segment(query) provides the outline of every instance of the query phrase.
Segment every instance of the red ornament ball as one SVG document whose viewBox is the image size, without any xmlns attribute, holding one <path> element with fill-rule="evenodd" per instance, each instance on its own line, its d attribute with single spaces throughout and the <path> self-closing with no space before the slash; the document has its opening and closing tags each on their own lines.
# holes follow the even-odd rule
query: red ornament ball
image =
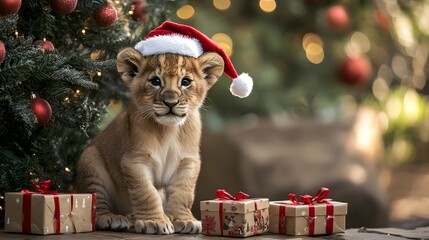
<svg viewBox="0 0 429 240">
<path fill-rule="evenodd" d="M 37 97 L 31 99 L 32 103 L 32 110 L 36 117 L 39 125 L 45 125 L 51 119 L 52 115 L 52 110 L 50 104 L 45 100 L 41 98 L 37 98 Z"/>
<path fill-rule="evenodd" d="M 146 1 L 144 0 L 140 0 L 142 1 L 136 1 L 131 4 L 133 10 L 132 19 L 135 21 L 141 22 L 145 22 L 146 21 L 148 17 L 147 13 L 145 9 L 146 5 Z"/>
<path fill-rule="evenodd" d="M 347 30 L 350 25 L 350 21 L 349 16 L 347 12 L 343 6 L 339 5 L 336 5 L 329 8 L 326 13 L 326 22 L 329 28 L 334 31 L 339 32 L 341 32 Z"/>
<path fill-rule="evenodd" d="M 61 15 L 65 15 L 70 13 L 74 11 L 77 5 L 78 0 L 50 0 L 50 4 L 53 11 Z"/>
<path fill-rule="evenodd" d="M 0 64 L 4 61 L 6 54 L 6 50 L 3 42 L 1 40 L 0 43 Z"/>
<path fill-rule="evenodd" d="M 372 74 L 372 67 L 370 62 L 368 58 L 364 56 L 358 56 L 351 58 L 347 58 L 339 68 L 339 76 L 341 81 L 349 85 L 359 85 L 367 82 Z"/>
<path fill-rule="evenodd" d="M 388 29 L 390 25 L 390 20 L 388 14 L 386 12 L 379 10 L 378 9 L 375 13 L 375 19 L 377 24 L 380 28 L 384 30 L 388 30 Z"/>
<path fill-rule="evenodd" d="M 3 16 L 15 14 L 18 12 L 21 6 L 22 2 L 22 0 L 0 0 L 0 15 Z"/>
<path fill-rule="evenodd" d="M 33 45 L 40 45 L 42 50 L 45 51 L 51 51 L 55 50 L 55 48 L 52 42 L 51 42 L 47 40 L 43 39 L 44 40 L 37 40 L 33 42 Z"/>
<path fill-rule="evenodd" d="M 117 11 L 113 4 L 107 2 L 93 12 L 93 17 L 96 23 L 100 26 L 105 26 L 103 27 L 111 26 L 117 19 Z"/>
</svg>

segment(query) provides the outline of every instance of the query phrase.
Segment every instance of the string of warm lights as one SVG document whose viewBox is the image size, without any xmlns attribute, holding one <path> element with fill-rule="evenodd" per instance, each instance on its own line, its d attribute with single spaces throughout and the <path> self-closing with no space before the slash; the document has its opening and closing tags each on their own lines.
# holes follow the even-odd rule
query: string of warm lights
<svg viewBox="0 0 429 240">
<path fill-rule="evenodd" d="M 225 52 L 227 56 L 231 57 L 233 52 L 233 43 L 232 39 L 228 34 L 224 33 L 217 33 L 213 35 L 211 39 L 217 43 Z M 190 19 L 194 16 L 196 12 L 195 8 L 191 5 L 184 5 L 178 9 L 176 13 L 177 17 L 181 19 L 186 20 Z M 216 9 L 221 10 L 227 10 L 231 5 L 231 4 L 230 0 L 213 0 L 213 4 Z"/>
<path fill-rule="evenodd" d="M 233 55 L 233 42 L 231 38 L 228 34 L 224 33 L 218 33 L 213 35 L 211 39 L 217 43 L 225 52 L 229 57 Z M 323 50 L 320 46 L 312 44 L 306 51 L 308 59 L 313 63 L 317 64 L 321 62 L 324 56 Z M 196 14 L 196 10 L 191 4 L 186 4 L 179 8 L 176 12 L 177 17 L 183 20 L 188 20 L 192 18 Z M 262 11 L 266 13 L 271 13 L 276 9 L 277 5 L 275 0 L 259 0 L 259 6 Z M 231 7 L 231 0 L 213 0 L 212 2 L 214 7 L 221 11 L 225 11 Z"/>
<path fill-rule="evenodd" d="M 233 42 L 230 36 L 225 33 L 218 33 L 212 36 L 212 40 L 216 42 L 225 52 L 228 56 L 232 56 L 233 50 Z M 179 8 L 176 12 L 177 17 L 183 20 L 188 20 L 192 18 L 196 13 L 195 9 L 191 4 L 186 4 Z M 277 5 L 275 0 L 259 0 L 259 6 L 262 11 L 267 13 L 271 13 L 276 9 Z M 231 0 L 213 0 L 213 6 L 217 9 L 221 11 L 225 11 L 231 7 Z M 323 59 L 323 48 L 321 54 L 315 54 L 314 51 L 320 51 L 320 49 L 312 49 L 314 50 L 309 49 L 308 54 L 309 52 L 309 60 L 315 63 L 320 63 Z M 318 46 L 310 46 L 313 48 Z"/>
</svg>

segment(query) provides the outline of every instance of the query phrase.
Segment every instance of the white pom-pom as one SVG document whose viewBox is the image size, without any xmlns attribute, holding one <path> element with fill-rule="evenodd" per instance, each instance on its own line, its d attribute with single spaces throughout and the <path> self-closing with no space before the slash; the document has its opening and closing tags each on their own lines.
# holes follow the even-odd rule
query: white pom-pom
<svg viewBox="0 0 429 240">
<path fill-rule="evenodd" d="M 251 92 L 253 87 L 253 81 L 251 77 L 246 73 L 241 73 L 237 78 L 233 79 L 232 83 L 230 86 L 230 90 L 232 94 L 233 95 L 242 98 L 244 98 L 250 95 Z"/>
</svg>

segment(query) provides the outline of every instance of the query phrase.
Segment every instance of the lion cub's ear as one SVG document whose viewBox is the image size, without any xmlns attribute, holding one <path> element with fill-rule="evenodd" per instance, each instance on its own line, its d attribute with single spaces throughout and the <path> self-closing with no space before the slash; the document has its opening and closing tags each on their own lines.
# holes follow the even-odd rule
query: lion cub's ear
<svg viewBox="0 0 429 240">
<path fill-rule="evenodd" d="M 202 55 L 198 58 L 199 63 L 202 70 L 205 75 L 205 78 L 208 84 L 209 88 L 213 86 L 222 74 L 224 70 L 224 61 L 222 57 L 218 54 L 214 52 L 209 52 Z"/>
<path fill-rule="evenodd" d="M 143 57 L 140 52 L 133 48 L 126 48 L 119 53 L 117 57 L 117 70 L 121 75 L 122 80 L 127 84 L 129 84 L 137 74 L 138 73 L 140 64 L 143 58 Z"/>
</svg>

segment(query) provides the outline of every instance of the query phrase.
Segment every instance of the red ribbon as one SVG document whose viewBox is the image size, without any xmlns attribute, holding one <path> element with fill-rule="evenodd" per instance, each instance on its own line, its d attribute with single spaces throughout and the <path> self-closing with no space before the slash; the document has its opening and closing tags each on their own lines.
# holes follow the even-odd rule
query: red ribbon
<svg viewBox="0 0 429 240">
<path fill-rule="evenodd" d="M 29 192 L 22 192 L 24 193 L 23 198 L 23 204 L 22 213 L 23 217 L 22 224 L 22 229 L 23 233 L 31 233 L 31 195 L 34 193 L 27 191 Z"/>
<path fill-rule="evenodd" d="M 241 191 L 237 193 L 235 197 L 233 196 L 225 190 L 223 189 L 218 189 L 215 194 L 216 198 L 222 200 L 231 200 L 238 201 L 244 199 L 248 199 L 249 197 L 249 195 Z M 222 237 L 223 235 L 223 202 L 222 202 L 220 203 L 219 204 L 219 215 L 220 231 Z M 255 203 L 255 212 L 257 207 L 256 202 Z"/>
<path fill-rule="evenodd" d="M 329 189 L 325 187 L 321 187 L 314 197 L 310 195 L 300 195 L 300 200 L 301 198 L 302 202 L 299 202 L 296 196 L 296 194 L 292 193 L 289 194 L 289 198 L 291 202 L 297 205 L 298 204 L 304 204 L 311 205 L 315 203 L 326 203 L 332 200 L 333 199 L 327 199 L 325 198 L 329 195 L 330 191 Z"/>
<path fill-rule="evenodd" d="M 95 227 L 96 215 L 96 195 L 95 193 L 91 193 L 92 197 L 92 231 L 95 231 Z"/>
<path fill-rule="evenodd" d="M 58 234 L 60 233 L 60 208 L 59 199 L 55 191 L 49 190 L 51 182 L 50 180 L 46 180 L 41 182 L 38 184 L 31 182 L 31 184 L 36 192 L 42 194 L 52 194 L 54 199 L 54 204 L 55 208 L 54 212 L 55 224 L 55 233 Z M 31 233 L 31 197 L 34 192 L 29 191 L 28 189 L 25 189 L 20 192 L 23 193 L 23 210 L 22 212 L 23 216 L 22 225 L 22 229 L 23 233 Z"/>
<path fill-rule="evenodd" d="M 56 193 L 52 193 L 54 199 L 55 211 L 54 209 L 55 224 L 55 228 L 56 234 L 60 234 L 60 207 L 58 195 Z"/>
<path fill-rule="evenodd" d="M 315 225 L 315 211 L 314 206 L 315 205 L 311 204 L 309 206 L 309 217 L 308 221 L 309 227 L 309 235 L 314 235 Z"/>
<path fill-rule="evenodd" d="M 298 201 L 296 194 L 290 193 L 289 198 L 292 203 L 296 205 L 302 204 L 309 205 L 309 235 L 314 235 L 315 225 L 315 214 L 314 203 L 326 203 L 326 234 L 331 234 L 333 231 L 333 227 L 334 209 L 333 205 L 329 202 L 333 199 L 326 199 L 330 192 L 329 188 L 321 187 L 314 197 L 310 195 L 299 195 L 302 202 Z"/>
<path fill-rule="evenodd" d="M 70 196 L 70 212 L 72 217 L 73 217 L 72 212 L 73 214 L 74 199 L 74 197 L 72 193 Z M 73 227 L 73 233 L 77 233 L 76 227 L 74 221 L 72 221 Z"/>
<path fill-rule="evenodd" d="M 334 208 L 333 204 L 329 203 L 326 203 L 326 234 L 330 234 L 333 233 L 334 212 Z"/>
<path fill-rule="evenodd" d="M 216 198 L 226 200 L 235 200 L 248 199 L 249 197 L 249 195 L 240 191 L 239 194 L 238 192 L 234 198 L 230 193 L 229 194 L 226 190 L 222 189 L 218 189 L 215 194 Z"/>
<path fill-rule="evenodd" d="M 279 227 L 278 232 L 281 234 L 286 234 L 286 205 L 280 205 L 279 208 Z"/>
<path fill-rule="evenodd" d="M 50 190 L 51 181 L 49 180 L 45 180 L 47 181 L 43 181 L 38 184 L 31 182 L 32 185 L 36 192 L 42 194 L 56 194 L 56 191 L 54 191 Z"/>
<path fill-rule="evenodd" d="M 49 190 L 50 188 L 51 181 L 49 180 L 45 180 L 47 181 L 43 181 L 38 184 L 33 182 L 31 182 L 31 184 L 36 193 L 45 194 L 56 194 L 56 191 Z M 21 193 L 35 193 L 27 189 L 23 189 L 22 191 L 21 189 Z"/>
<path fill-rule="evenodd" d="M 219 220 L 220 228 L 221 236 L 223 236 L 223 203 L 222 201 L 219 205 Z"/>
</svg>

